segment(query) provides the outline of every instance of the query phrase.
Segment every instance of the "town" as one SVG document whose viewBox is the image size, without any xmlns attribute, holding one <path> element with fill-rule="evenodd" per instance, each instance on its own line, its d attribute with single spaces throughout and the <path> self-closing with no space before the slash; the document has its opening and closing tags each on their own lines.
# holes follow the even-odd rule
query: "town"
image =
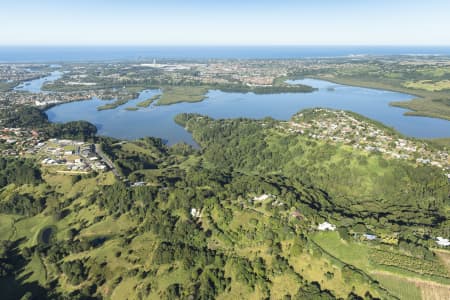
<svg viewBox="0 0 450 300">
<path fill-rule="evenodd" d="M 0 131 L 0 148 L 2 157 L 29 157 L 40 161 L 43 168 L 49 171 L 71 175 L 86 174 L 93 172 L 103 172 L 109 170 L 108 164 L 96 153 L 96 148 L 94 144 L 79 141 L 63 139 L 43 139 L 41 135 L 37 130 L 33 130 L 18 128 L 2 128 Z"/>
<path fill-rule="evenodd" d="M 375 125 L 370 121 L 363 120 L 352 113 L 340 110 L 334 110 L 319 108 L 296 114 L 291 121 L 283 123 L 280 127 L 287 132 L 307 136 L 313 139 L 326 141 L 334 143 L 342 143 L 367 152 L 379 152 L 387 158 L 408 160 L 419 164 L 430 165 L 442 169 L 450 181 L 450 157 L 447 151 L 434 149 L 427 144 L 419 140 L 406 139 L 391 131 Z"/>
<path fill-rule="evenodd" d="M 0 110 L 16 105 L 31 105 L 45 108 L 52 105 L 75 101 L 89 100 L 95 98 L 106 100 L 119 99 L 125 102 L 134 98 L 142 90 L 167 86 L 178 86 L 187 88 L 199 86 L 209 89 L 220 88 L 233 90 L 233 88 L 266 88 L 287 86 L 286 80 L 306 77 L 319 78 L 333 81 L 338 76 L 356 75 L 367 68 L 367 56 L 355 56 L 338 61 L 334 59 L 285 59 L 213 60 L 203 61 L 149 60 L 138 63 L 94 63 L 90 64 L 76 63 L 67 63 L 59 65 L 49 64 L 0 64 Z M 376 64 L 376 70 L 371 72 L 376 75 L 389 74 L 399 69 L 406 73 L 418 67 L 432 70 L 437 67 L 447 69 L 450 63 L 446 60 L 436 58 L 431 61 L 412 57 L 407 60 L 399 62 L 394 59 L 385 58 L 382 63 Z M 423 83 L 407 81 L 401 83 L 399 88 L 425 88 Z M 42 85 L 31 92 L 26 87 L 35 79 L 42 79 Z M 440 92 L 446 88 L 446 81 L 435 83 Z"/>
</svg>

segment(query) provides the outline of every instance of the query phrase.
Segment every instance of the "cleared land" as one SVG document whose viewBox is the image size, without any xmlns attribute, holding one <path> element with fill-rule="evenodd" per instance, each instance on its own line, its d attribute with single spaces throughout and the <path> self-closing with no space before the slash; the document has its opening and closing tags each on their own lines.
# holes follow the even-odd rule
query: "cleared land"
<svg viewBox="0 0 450 300">
<path fill-rule="evenodd" d="M 373 275 L 379 282 L 396 296 L 400 299 L 419 300 L 423 299 L 421 295 L 421 289 L 412 282 L 402 277 L 388 273 L 382 272 L 378 272 Z"/>
<path fill-rule="evenodd" d="M 347 242 L 341 239 L 337 232 L 322 232 L 314 235 L 314 240 L 317 244 L 331 255 L 345 263 L 353 265 L 380 281 L 382 286 L 398 296 L 406 295 L 400 299 L 421 299 L 411 293 L 418 293 L 409 287 L 411 282 L 421 282 L 422 297 L 425 289 L 427 297 L 431 297 L 436 290 L 439 295 L 441 294 L 441 287 L 445 287 L 450 294 L 448 287 L 450 283 L 450 279 L 444 277 L 445 271 L 441 270 L 446 267 L 438 260 L 432 262 L 422 259 L 416 257 L 410 258 L 414 263 L 400 259 L 404 256 L 397 252 L 397 260 L 392 260 L 390 265 L 380 264 L 378 260 L 373 255 L 374 247 L 366 243 Z M 438 277 L 437 275 L 426 274 L 426 266 L 431 263 L 441 272 Z M 393 254 L 390 252 L 383 252 L 387 258 Z M 449 298 L 425 298 L 428 299 L 447 299 Z M 406 269 L 404 262 L 410 262 Z M 390 280 L 385 276 L 389 276 L 395 279 Z M 382 250 L 375 250 L 377 252 Z"/>
<path fill-rule="evenodd" d="M 394 274 L 392 274 L 385 272 L 375 272 L 374 277 L 384 286 L 390 290 L 393 294 L 401 299 L 415 300 L 414 299 L 421 300 L 433 300 L 450 299 L 450 289 L 448 285 L 444 285 L 434 282 L 412 278 L 408 278 Z"/>
</svg>

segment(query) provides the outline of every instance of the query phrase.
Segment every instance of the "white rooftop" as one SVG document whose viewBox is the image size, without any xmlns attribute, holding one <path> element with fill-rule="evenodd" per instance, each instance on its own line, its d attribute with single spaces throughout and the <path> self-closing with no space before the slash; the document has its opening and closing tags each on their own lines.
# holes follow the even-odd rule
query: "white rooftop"
<svg viewBox="0 0 450 300">
<path fill-rule="evenodd" d="M 450 242 L 449 239 L 447 239 L 440 237 L 435 238 L 437 239 L 436 243 L 441 246 L 448 247 L 446 246 L 450 246 Z"/>
<path fill-rule="evenodd" d="M 262 195 L 258 197 L 256 196 L 252 199 L 255 201 L 263 201 L 271 197 L 271 195 L 266 194 L 262 194 Z"/>
<path fill-rule="evenodd" d="M 336 226 L 327 222 L 325 222 L 318 225 L 318 230 L 324 231 L 328 230 L 333 231 L 336 229 Z"/>
<path fill-rule="evenodd" d="M 191 209 L 190 213 L 191 215 L 191 216 L 195 218 L 199 218 L 201 214 L 200 211 L 200 209 L 192 208 Z"/>
</svg>

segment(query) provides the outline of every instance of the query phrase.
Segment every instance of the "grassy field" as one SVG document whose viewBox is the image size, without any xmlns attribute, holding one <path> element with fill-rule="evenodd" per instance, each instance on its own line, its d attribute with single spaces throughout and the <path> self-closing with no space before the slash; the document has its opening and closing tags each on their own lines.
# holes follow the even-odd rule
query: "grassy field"
<svg viewBox="0 0 450 300">
<path fill-rule="evenodd" d="M 361 243 L 347 242 L 340 239 L 338 233 L 334 232 L 322 232 L 314 235 L 314 241 L 326 251 L 343 262 L 356 266 L 380 282 L 383 287 L 393 294 L 398 296 L 402 299 L 421 299 L 420 294 L 423 299 L 448 299 L 446 298 L 436 298 L 432 295 L 442 295 L 446 290 L 450 294 L 449 282 L 442 278 L 436 278 L 432 276 L 428 276 L 394 267 L 387 267 L 375 264 L 370 259 L 371 248 L 368 244 Z M 415 281 L 421 285 L 414 285 Z M 422 294 L 417 291 L 419 288 Z M 419 286 L 415 289 L 413 286 Z"/>
<path fill-rule="evenodd" d="M 294 241 L 289 239 L 282 241 L 282 256 L 286 257 L 296 273 L 301 274 L 306 280 L 319 282 L 322 287 L 333 291 L 336 296 L 344 298 L 352 291 L 352 286 L 345 282 L 341 274 L 341 264 L 336 264 L 336 261 L 325 255 L 316 258 L 313 254 L 314 250 L 305 248 L 301 255 L 291 255 L 290 250 Z M 263 258 L 270 266 L 273 262 L 273 258 L 268 252 L 269 247 L 264 240 L 259 241 L 257 237 L 250 239 L 241 236 L 235 240 L 234 234 L 229 236 L 233 242 L 232 247 L 228 247 L 226 243 L 222 243 L 219 237 L 213 236 L 210 240 L 216 239 L 215 247 L 221 248 L 225 251 L 234 251 L 237 255 L 253 260 L 259 257 Z M 250 231 L 258 231 L 258 227 L 271 222 L 271 214 L 260 208 L 251 209 L 234 210 L 232 221 L 223 230 L 238 233 L 242 227 Z M 283 274 L 281 275 L 274 275 L 270 278 L 272 283 L 271 296 L 274 299 L 282 299 L 283 295 L 283 291 L 290 290 L 295 291 L 294 287 L 299 284 L 290 274 Z M 355 292 L 362 295 L 369 291 L 372 295 L 380 297 L 377 289 L 367 283 L 358 283 L 355 287 Z M 355 252 L 348 254 L 353 257 L 359 255 L 358 250 L 351 245 Z M 245 298 L 250 297 L 257 296 L 257 292 L 246 295 Z M 234 296 L 242 298 L 245 294 L 239 294 L 233 293 Z M 327 273 L 331 273 L 333 278 L 327 278 Z M 212 220 L 216 219 L 214 212 Z"/>
<path fill-rule="evenodd" d="M 450 251 L 448 251 L 440 249 L 437 249 L 433 251 L 437 254 L 438 257 L 443 263 L 446 267 L 449 272 L 450 272 Z"/>
<path fill-rule="evenodd" d="M 439 146 L 444 147 L 450 148 L 450 138 L 438 138 L 436 139 L 430 139 L 429 141 Z"/>
<path fill-rule="evenodd" d="M 422 298 L 421 293 L 421 289 L 419 288 L 413 283 L 401 277 L 387 273 L 381 273 L 375 273 L 374 277 L 385 287 L 394 295 L 400 299 L 417 300 L 421 300 Z"/>
<path fill-rule="evenodd" d="M 336 257 L 345 263 L 353 265 L 367 272 L 371 270 L 371 266 L 368 259 L 369 255 L 369 248 L 366 244 L 348 242 L 341 240 L 337 232 L 321 232 L 313 236 L 314 241 L 327 252 Z"/>
<path fill-rule="evenodd" d="M 340 267 L 336 266 L 332 261 L 323 256 L 319 258 L 313 257 L 306 252 L 297 257 L 291 257 L 290 261 L 296 271 L 300 273 L 308 280 L 313 281 L 318 281 L 324 288 L 335 291 L 336 296 L 345 298 L 352 290 L 352 286 L 345 282 L 342 276 Z M 360 284 L 355 287 L 357 294 L 363 294 L 370 289 L 373 294 L 373 292 L 368 284 Z M 324 275 L 328 272 L 333 273 L 333 278 L 329 279 Z"/>
<path fill-rule="evenodd" d="M 206 94 L 208 91 L 208 87 L 198 87 L 180 86 L 175 87 L 163 87 L 163 93 L 160 98 L 156 105 L 168 105 L 183 102 L 198 102 L 202 101 L 206 98 Z"/>
<path fill-rule="evenodd" d="M 395 295 L 401 299 L 433 300 L 450 299 L 450 290 L 449 286 L 429 281 L 412 278 L 408 278 L 384 272 L 375 272 L 374 277 L 381 282 L 380 283 L 391 291 Z"/>
<path fill-rule="evenodd" d="M 435 284 L 437 283 L 424 281 L 417 280 L 413 280 L 414 283 L 420 288 L 422 297 L 423 300 L 435 300 L 450 299 L 450 289 L 449 285 Z"/>
<path fill-rule="evenodd" d="M 419 81 L 408 81 L 402 85 L 408 88 L 423 90 L 433 92 L 437 91 L 450 90 L 450 80 L 435 81 L 429 80 L 423 80 Z"/>
<path fill-rule="evenodd" d="M 6 237 L 9 239 L 13 234 L 14 236 L 14 224 L 16 220 L 20 218 L 20 216 L 9 215 L 5 214 L 0 214 L 0 236 L 2 237 Z"/>
<path fill-rule="evenodd" d="M 92 269 L 97 264 L 108 263 L 102 271 L 107 281 L 97 289 L 108 299 L 133 299 L 140 292 L 144 293 L 148 286 L 152 287 L 147 299 L 159 299 L 169 285 L 188 281 L 189 273 L 176 263 L 160 267 L 155 276 L 148 276 L 143 279 L 128 272 L 135 269 L 144 270 L 152 270 L 152 253 L 159 241 L 157 237 L 150 233 L 144 233 L 137 236 L 128 245 L 124 240 L 138 226 L 138 222 L 125 214 L 117 218 L 107 217 L 99 221 L 94 221 L 95 217 L 105 215 L 97 206 L 87 204 L 83 197 L 73 202 L 70 208 L 78 212 L 56 223 L 52 217 L 42 214 L 16 222 L 16 233 L 14 238 L 25 237 L 29 241 L 22 246 L 30 247 L 38 243 L 39 232 L 47 226 L 56 226 L 58 240 L 63 240 L 68 228 L 81 228 L 79 238 L 86 239 L 102 236 L 109 237 L 101 247 L 66 256 L 62 260 L 69 261 L 80 259 L 90 260 Z M 272 267 L 273 261 L 263 236 L 251 238 L 239 233 L 242 229 L 249 230 L 256 230 L 274 222 L 269 213 L 260 213 L 250 209 L 234 210 L 233 216 L 229 224 L 225 224 L 216 213 L 211 213 L 213 222 L 227 233 L 227 239 L 233 240 L 232 246 L 221 242 L 222 237 L 216 232 L 211 236 L 210 242 L 217 241 L 214 248 L 251 260 L 261 257 L 265 260 L 268 268 Z M 287 258 L 294 271 L 302 275 L 306 280 L 319 282 L 324 289 L 332 290 L 336 296 L 344 298 L 352 291 L 352 286 L 345 282 L 342 276 L 340 266 L 327 256 L 316 257 L 311 253 L 311 249 L 305 249 L 300 256 L 290 256 L 291 240 L 286 238 L 282 243 L 281 255 Z M 331 253 L 346 262 L 350 262 L 363 269 L 371 269 L 368 260 L 368 247 L 363 244 L 346 243 L 341 241 L 336 233 L 327 233 L 315 235 L 315 240 Z M 412 283 L 397 278 L 389 280 L 381 275 L 378 279 L 388 290 L 404 299 L 421 299 L 418 290 L 422 290 L 424 295 L 445 295 L 441 286 L 426 289 L 427 282 L 421 282 L 419 289 Z M 70 176 L 45 174 L 46 182 L 57 186 L 59 191 L 67 195 L 74 195 L 75 191 L 83 190 L 88 193 L 94 191 L 93 186 L 112 182 L 109 174 L 102 174 L 95 178 L 84 179 L 73 186 L 70 182 Z M 238 281 L 232 267 L 226 265 L 226 275 L 233 279 L 229 289 L 220 294 L 219 299 L 261 299 L 264 294 L 258 286 L 252 289 Z M 34 254 L 23 271 L 23 275 L 32 274 L 26 279 L 26 283 L 39 282 L 43 284 L 59 274 L 58 270 L 52 269 L 52 265 Z M 281 274 L 269 274 L 271 299 L 282 299 L 288 290 L 294 293 L 300 285 L 294 273 L 288 272 Z M 0 220 L 0 233 L 6 234 L 11 228 L 16 216 L 2 216 Z M 355 292 L 362 295 L 369 290 L 372 295 L 380 297 L 376 290 L 366 282 L 355 285 Z M 60 280 L 62 290 L 70 291 L 79 288 L 66 281 L 63 276 Z M 212 229 L 213 224 L 208 224 L 205 217 L 204 226 Z M 131 149 L 138 150 L 135 145 L 122 145 Z M 233 209 L 234 203 L 228 202 L 227 206 Z M 332 278 L 327 278 L 326 273 L 333 273 Z M 80 286 L 91 284 L 89 279 Z M 121 274 L 121 280 L 117 280 L 117 274 Z M 427 296 L 422 299 L 438 299 Z M 115 255 L 120 252 L 120 256 Z"/>
</svg>

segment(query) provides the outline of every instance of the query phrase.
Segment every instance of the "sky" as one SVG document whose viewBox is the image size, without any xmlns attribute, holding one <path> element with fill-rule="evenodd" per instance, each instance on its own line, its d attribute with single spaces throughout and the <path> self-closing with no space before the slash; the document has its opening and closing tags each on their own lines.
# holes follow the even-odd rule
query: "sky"
<svg viewBox="0 0 450 300">
<path fill-rule="evenodd" d="M 273 1 L 261 0 L 126 0 L 0 0 L 0 45 L 450 45 L 450 0 L 430 0 L 426 1 L 408 0 L 280 0 Z"/>
</svg>

